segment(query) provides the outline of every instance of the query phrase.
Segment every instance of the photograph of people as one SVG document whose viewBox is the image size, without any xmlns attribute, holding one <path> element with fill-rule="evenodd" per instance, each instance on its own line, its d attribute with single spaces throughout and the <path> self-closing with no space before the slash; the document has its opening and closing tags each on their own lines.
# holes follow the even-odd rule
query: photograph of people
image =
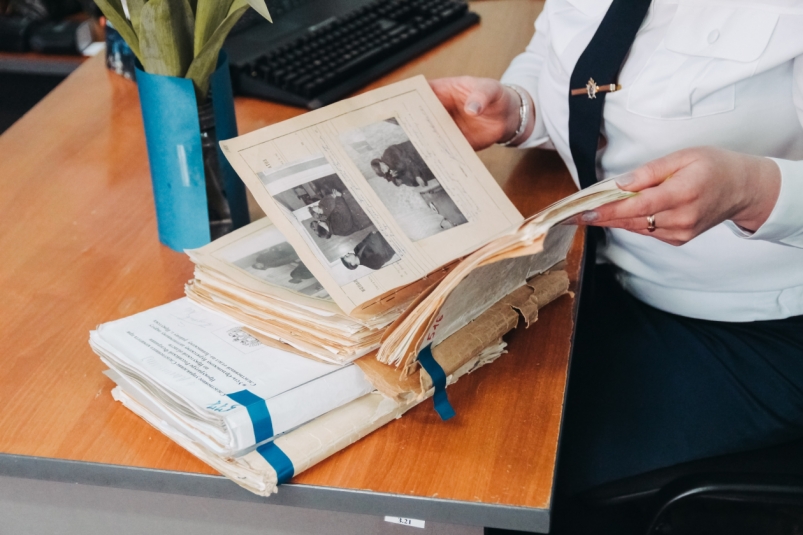
<svg viewBox="0 0 803 535">
<path fill-rule="evenodd" d="M 290 284 L 298 284 L 306 280 L 313 278 L 313 274 L 309 270 L 303 263 L 299 263 L 290 273 Z"/>
<path fill-rule="evenodd" d="M 271 268 L 279 267 L 287 265 L 291 263 L 299 261 L 299 258 L 295 251 L 290 244 L 286 242 L 282 242 L 258 253 L 256 257 L 252 262 L 246 262 L 246 265 L 250 263 L 252 268 L 262 271 Z M 237 262 L 243 263 L 241 260 Z"/>
<path fill-rule="evenodd" d="M 431 87 L 476 151 L 497 143 L 524 148 L 541 147 L 556 150 L 580 188 L 620 174 L 619 187 L 639 195 L 581 214 L 576 223 L 592 226 L 560 446 L 551 532 L 563 534 L 647 533 L 647 526 L 592 514 L 578 496 L 599 486 L 676 465 L 799 441 L 803 436 L 803 50 L 801 8 L 778 2 L 688 3 L 546 0 L 530 44 L 513 60 L 500 81 L 469 76 L 431 80 Z M 701 531 L 722 533 L 710 518 Z"/>
<path fill-rule="evenodd" d="M 354 270 L 359 266 L 364 266 L 374 270 L 380 269 L 394 256 L 395 252 L 385 239 L 380 233 L 374 231 L 369 234 L 355 247 L 353 251 L 348 253 L 341 258 L 342 263 L 350 270 Z"/>
<path fill-rule="evenodd" d="M 381 234 L 353 194 L 322 155 L 315 155 L 259 174 L 261 180 L 273 197 L 287 213 L 288 217 L 311 248 L 319 253 L 318 257 L 337 283 L 343 285 L 367 275 L 380 268 L 398 261 L 401 257 Z M 343 257 L 353 255 L 358 250 L 363 250 L 368 263 L 342 261 Z M 381 257 L 382 263 L 376 263 Z"/>
<path fill-rule="evenodd" d="M 262 243 L 236 243 L 229 247 L 231 252 L 224 249 L 217 253 L 226 258 L 235 255 L 230 261 L 239 268 L 262 280 L 286 289 L 292 290 L 311 297 L 328 298 L 328 294 L 302 262 L 293 248 L 285 239 L 277 229 L 273 228 L 269 233 L 260 236 Z M 273 245 L 265 247 L 264 241 L 279 241 Z M 252 245 L 249 251 L 247 245 Z"/>
<path fill-rule="evenodd" d="M 434 175 L 426 165 L 423 160 L 410 141 L 405 141 L 388 146 L 383 152 L 381 158 L 371 159 L 371 166 L 377 176 L 382 177 L 397 186 L 406 185 L 411 187 L 426 186 L 428 181 L 434 179 Z"/>
<path fill-rule="evenodd" d="M 418 241 L 463 224 L 468 221 L 452 198 L 437 179 L 396 118 L 390 118 L 342 133 L 340 138 L 345 150 L 410 241 Z"/>
<path fill-rule="evenodd" d="M 335 188 L 331 194 L 326 196 L 316 204 L 308 207 L 313 218 L 310 226 L 320 238 L 329 239 L 332 235 L 341 236 L 348 236 L 373 224 L 370 219 L 348 190 L 341 192 Z"/>
</svg>

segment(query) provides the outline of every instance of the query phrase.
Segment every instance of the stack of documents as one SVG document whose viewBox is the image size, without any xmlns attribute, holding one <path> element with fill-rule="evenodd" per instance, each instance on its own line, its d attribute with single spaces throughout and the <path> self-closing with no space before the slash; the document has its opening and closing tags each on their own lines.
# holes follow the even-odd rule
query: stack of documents
<svg viewBox="0 0 803 535">
<path fill-rule="evenodd" d="M 224 153 L 268 217 L 189 254 L 196 265 L 195 279 L 187 286 L 187 295 L 197 303 L 236 318 L 258 338 L 283 344 L 288 350 L 322 360 L 345 363 L 379 349 L 380 361 L 399 367 L 404 377 L 418 370 L 417 355 L 425 346 L 438 343 L 534 276 L 548 270 L 564 258 L 575 229 L 555 226 L 563 220 L 591 207 L 630 196 L 609 180 L 586 190 L 525 221 L 474 152 L 422 76 L 373 91 L 221 143 Z M 463 282 L 474 270 L 482 273 Z M 442 309 L 446 311 L 445 320 L 437 320 Z"/>
<path fill-rule="evenodd" d="M 373 388 L 359 368 L 353 365 L 341 366 L 319 362 L 264 345 L 229 319 L 203 309 L 185 298 L 117 321 L 104 324 L 90 334 L 90 344 L 109 368 L 107 375 L 135 400 L 173 428 L 213 454 L 226 457 L 238 456 L 333 409 L 371 392 Z"/>
<path fill-rule="evenodd" d="M 359 319 L 349 317 L 337 306 L 323 287 L 306 267 L 281 233 L 267 218 L 263 218 L 204 247 L 186 252 L 196 266 L 194 279 L 186 287 L 186 295 L 199 305 L 225 314 L 245 325 L 251 334 L 267 343 L 272 340 L 286 349 L 320 360 L 337 363 L 348 363 L 378 348 L 383 331 L 400 314 L 404 303 L 375 317 Z"/>
<path fill-rule="evenodd" d="M 540 309 L 568 291 L 569 281 L 561 265 L 573 240 L 576 227 L 560 223 L 581 212 L 629 196 L 609 180 L 582 191 L 525 220 L 475 154 L 422 77 L 388 86 L 220 144 L 226 156 L 268 216 L 188 254 L 196 268 L 184 299 L 101 326 L 90 334 L 90 343 L 109 368 L 107 375 L 115 382 L 114 397 L 186 449 L 249 490 L 264 495 L 275 491 L 277 485 L 380 427 L 429 397 L 444 420 L 454 416 L 444 388 L 465 374 L 499 357 L 505 351 L 502 336 L 520 324 L 536 321 Z"/>
<path fill-rule="evenodd" d="M 410 409 L 430 395 L 432 391 L 401 402 L 376 391 L 358 366 L 322 363 L 265 345 L 245 332 L 239 325 L 184 298 L 165 305 L 103 325 L 90 333 L 90 344 L 109 368 L 105 373 L 118 386 L 111 392 L 114 398 L 197 457 L 252 492 L 266 496 L 276 491 L 277 485 L 349 445 Z M 499 341 L 486 348 L 450 377 L 450 383 L 503 354 L 505 344 Z"/>
</svg>

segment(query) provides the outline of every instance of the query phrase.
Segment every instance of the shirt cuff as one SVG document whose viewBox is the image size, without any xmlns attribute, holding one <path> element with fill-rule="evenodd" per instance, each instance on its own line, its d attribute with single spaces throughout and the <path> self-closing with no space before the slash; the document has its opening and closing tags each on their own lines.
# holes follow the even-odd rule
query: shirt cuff
<svg viewBox="0 0 803 535">
<path fill-rule="evenodd" d="M 797 247 L 803 248 L 803 161 L 794 161 L 771 158 L 778 166 L 781 172 L 781 187 L 777 201 L 767 221 L 754 232 L 749 232 L 730 221 L 725 221 L 729 228 L 738 236 L 746 239 L 767 241 Z"/>
<path fill-rule="evenodd" d="M 545 125 L 544 120 L 539 112 L 539 106 L 537 92 L 537 78 L 533 79 L 525 76 L 512 76 L 505 73 L 500 81 L 503 83 L 516 85 L 528 92 L 532 100 L 534 109 L 535 121 L 535 125 L 530 136 L 517 146 L 517 148 L 531 148 L 540 146 L 550 142 Z"/>
</svg>

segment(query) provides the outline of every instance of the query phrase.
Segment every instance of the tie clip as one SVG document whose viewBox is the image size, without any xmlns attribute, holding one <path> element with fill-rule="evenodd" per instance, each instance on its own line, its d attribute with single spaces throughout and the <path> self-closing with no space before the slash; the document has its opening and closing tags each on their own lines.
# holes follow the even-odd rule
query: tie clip
<svg viewBox="0 0 803 535">
<path fill-rule="evenodd" d="M 588 82 L 584 88 L 572 89 L 570 92 L 571 96 L 583 95 L 587 95 L 589 99 L 595 99 L 597 94 L 598 93 L 615 92 L 622 89 L 621 85 L 617 84 L 605 84 L 601 86 L 597 85 L 593 78 L 590 78 Z"/>
</svg>

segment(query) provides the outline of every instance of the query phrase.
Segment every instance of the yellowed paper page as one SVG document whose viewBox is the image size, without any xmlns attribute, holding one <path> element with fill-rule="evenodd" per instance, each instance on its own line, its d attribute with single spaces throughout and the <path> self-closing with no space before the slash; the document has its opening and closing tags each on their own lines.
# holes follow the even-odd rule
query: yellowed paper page
<svg viewBox="0 0 803 535">
<path fill-rule="evenodd" d="M 476 155 L 422 76 L 379 89 L 221 143 L 223 151 L 267 215 L 295 249 L 300 258 L 345 313 L 358 316 L 360 306 L 418 280 L 442 266 L 469 253 L 524 221 Z"/>
<path fill-rule="evenodd" d="M 615 177 L 578 192 L 561 200 L 528 219 L 518 228 L 492 241 L 465 258 L 437 287 L 418 303 L 415 309 L 399 317 L 384 335 L 377 357 L 381 362 L 401 366 L 405 375 L 415 372 L 418 350 L 434 340 L 445 318 L 440 312 L 447 298 L 456 287 L 477 268 L 524 256 L 542 254 L 556 261 L 560 260 L 560 255 L 554 255 L 554 245 L 545 251 L 545 238 L 550 229 L 564 221 L 587 210 L 635 195 L 634 193 L 621 190 L 616 186 Z M 563 255 L 568 244 L 558 240 L 564 248 Z"/>
</svg>

